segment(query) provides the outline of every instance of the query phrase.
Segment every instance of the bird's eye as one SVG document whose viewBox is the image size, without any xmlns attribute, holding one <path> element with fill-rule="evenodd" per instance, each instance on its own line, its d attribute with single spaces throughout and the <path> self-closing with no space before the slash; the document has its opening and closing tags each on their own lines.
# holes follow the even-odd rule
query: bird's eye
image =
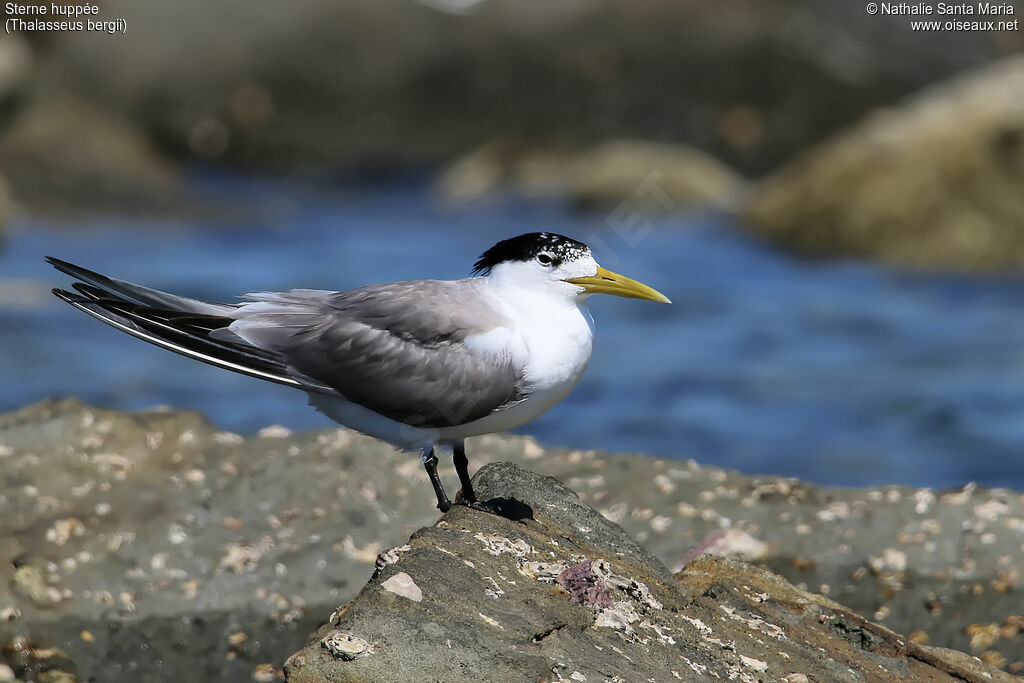
<svg viewBox="0 0 1024 683">
<path fill-rule="evenodd" d="M 549 266 L 554 263 L 554 258 L 550 253 L 543 252 L 538 254 L 536 258 L 537 262 L 544 266 Z"/>
</svg>

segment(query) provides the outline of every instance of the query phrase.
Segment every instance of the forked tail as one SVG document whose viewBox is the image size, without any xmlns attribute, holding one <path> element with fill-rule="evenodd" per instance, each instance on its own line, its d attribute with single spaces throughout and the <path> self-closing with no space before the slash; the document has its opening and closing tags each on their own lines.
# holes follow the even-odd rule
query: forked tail
<svg viewBox="0 0 1024 683">
<path fill-rule="evenodd" d="M 293 375 L 279 354 L 250 344 L 225 329 L 234 322 L 238 306 L 190 299 L 111 278 L 56 258 L 47 257 L 47 261 L 57 269 L 79 280 L 71 285 L 75 291 L 52 289 L 55 295 L 78 309 L 111 326 L 154 345 L 206 363 L 258 378 L 311 391 L 336 393 L 333 389 Z M 226 330 L 215 336 L 210 334 L 218 330 Z"/>
</svg>

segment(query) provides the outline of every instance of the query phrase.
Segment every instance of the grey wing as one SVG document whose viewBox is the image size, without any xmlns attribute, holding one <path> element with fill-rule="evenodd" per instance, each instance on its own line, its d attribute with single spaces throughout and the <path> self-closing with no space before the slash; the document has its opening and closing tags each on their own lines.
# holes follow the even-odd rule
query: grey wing
<svg viewBox="0 0 1024 683">
<path fill-rule="evenodd" d="M 329 294 L 298 291 L 290 294 L 254 295 L 258 301 L 243 305 L 231 330 L 248 342 L 274 350 L 299 375 L 336 389 L 343 397 L 391 419 L 414 426 L 438 428 L 468 423 L 522 400 L 521 371 L 507 353 L 482 353 L 466 345 L 466 339 L 508 323 L 479 297 L 479 284 L 476 280 L 400 282 Z"/>
</svg>

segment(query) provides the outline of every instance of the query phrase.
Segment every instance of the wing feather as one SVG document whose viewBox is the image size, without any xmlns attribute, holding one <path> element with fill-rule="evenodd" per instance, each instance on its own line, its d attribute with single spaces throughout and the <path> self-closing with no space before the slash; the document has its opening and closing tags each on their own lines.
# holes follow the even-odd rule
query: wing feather
<svg viewBox="0 0 1024 683">
<path fill-rule="evenodd" d="M 343 397 L 393 420 L 416 426 L 437 428 L 467 423 L 523 400 L 521 371 L 511 353 L 484 353 L 465 344 L 466 338 L 509 325 L 507 320 L 484 300 L 478 279 L 455 281 L 419 281 L 370 286 L 313 299 L 307 296 L 258 298 L 255 302 L 242 304 L 237 321 L 229 328 L 245 340 L 264 346 L 268 341 L 294 371 L 336 389 Z"/>
</svg>

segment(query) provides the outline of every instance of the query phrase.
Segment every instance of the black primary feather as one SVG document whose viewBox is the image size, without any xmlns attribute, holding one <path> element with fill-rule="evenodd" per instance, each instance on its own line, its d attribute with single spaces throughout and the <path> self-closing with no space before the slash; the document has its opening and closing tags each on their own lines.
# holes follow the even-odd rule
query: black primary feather
<svg viewBox="0 0 1024 683">
<path fill-rule="evenodd" d="M 86 313 L 120 330 L 158 346 L 206 363 L 274 382 L 321 393 L 337 395 L 336 390 L 310 378 L 295 373 L 278 353 L 256 347 L 230 334 L 216 337 L 211 334 L 216 331 L 225 331 L 234 320 L 231 316 L 215 314 L 211 311 L 231 312 L 236 306 L 188 299 L 111 278 L 63 261 L 50 258 L 49 262 L 62 271 L 86 281 L 73 283 L 74 292 L 61 289 L 52 290 L 56 296 Z"/>
<path fill-rule="evenodd" d="M 541 232 L 526 234 L 500 241 L 482 254 L 474 264 L 472 274 L 488 275 L 493 267 L 501 263 L 513 261 L 528 261 L 536 258 L 539 253 L 546 252 L 553 257 L 552 264 L 556 267 L 562 263 L 579 257 L 589 253 L 589 248 L 581 242 L 555 233 Z"/>
</svg>

